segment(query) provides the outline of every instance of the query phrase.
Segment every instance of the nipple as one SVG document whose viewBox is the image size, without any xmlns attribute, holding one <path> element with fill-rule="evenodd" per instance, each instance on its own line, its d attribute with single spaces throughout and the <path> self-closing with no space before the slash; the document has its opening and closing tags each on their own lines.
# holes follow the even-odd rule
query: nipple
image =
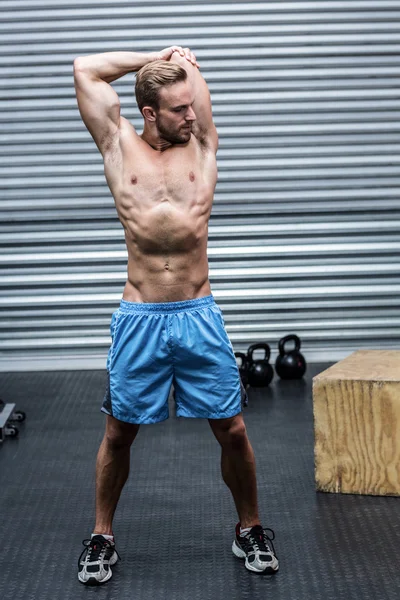
<svg viewBox="0 0 400 600">
<path fill-rule="evenodd" d="M 191 182 L 194 182 L 195 178 L 195 175 L 192 170 L 189 174 L 189 178 Z"/>
<path fill-rule="evenodd" d="M 131 182 L 133 185 L 137 184 L 137 178 L 134 174 L 131 178 Z"/>
</svg>

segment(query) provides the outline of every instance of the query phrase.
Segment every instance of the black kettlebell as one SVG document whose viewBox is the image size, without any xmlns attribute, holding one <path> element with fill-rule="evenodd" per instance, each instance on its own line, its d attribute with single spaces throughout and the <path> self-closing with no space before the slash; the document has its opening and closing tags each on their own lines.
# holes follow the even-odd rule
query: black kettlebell
<svg viewBox="0 0 400 600">
<path fill-rule="evenodd" d="M 247 353 L 247 358 L 249 363 L 248 372 L 248 381 L 250 386 L 255 387 L 267 387 L 273 378 L 273 367 L 268 363 L 271 353 L 269 345 L 266 343 L 257 343 L 249 346 Z M 265 350 L 265 357 L 261 360 L 254 360 L 253 355 L 256 350 Z"/>
<path fill-rule="evenodd" d="M 279 354 L 277 357 L 275 365 L 275 369 L 280 378 L 286 380 L 301 379 L 306 371 L 306 362 L 304 356 L 299 351 L 301 346 L 301 342 L 298 336 L 294 334 L 286 336 L 279 341 Z M 285 350 L 285 344 L 290 341 L 294 341 L 296 347 L 292 350 L 287 352 Z"/>
<path fill-rule="evenodd" d="M 240 363 L 238 366 L 240 377 L 244 388 L 246 388 L 248 384 L 248 366 L 249 366 L 247 357 L 244 353 L 240 352 L 235 352 L 235 357 L 240 359 Z"/>
</svg>

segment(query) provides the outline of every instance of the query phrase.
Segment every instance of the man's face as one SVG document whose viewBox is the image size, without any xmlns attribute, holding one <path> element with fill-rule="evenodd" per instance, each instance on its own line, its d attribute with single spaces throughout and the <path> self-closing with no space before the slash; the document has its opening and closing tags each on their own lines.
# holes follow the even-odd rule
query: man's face
<svg viewBox="0 0 400 600">
<path fill-rule="evenodd" d="M 156 124 L 160 137 L 172 144 L 185 144 L 190 140 L 191 136 L 192 125 L 196 118 L 195 114 L 192 107 L 194 99 L 189 81 L 175 83 L 170 86 L 162 88 L 159 93 L 159 108 L 156 112 Z"/>
</svg>

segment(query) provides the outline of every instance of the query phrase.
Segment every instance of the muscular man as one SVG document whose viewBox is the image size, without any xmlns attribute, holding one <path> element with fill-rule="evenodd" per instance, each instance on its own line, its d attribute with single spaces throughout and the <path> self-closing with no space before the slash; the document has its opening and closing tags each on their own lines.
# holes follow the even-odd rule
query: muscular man
<svg viewBox="0 0 400 600">
<path fill-rule="evenodd" d="M 141 425 L 168 419 L 168 396 L 173 384 L 178 416 L 208 419 L 212 430 L 222 449 L 222 476 L 232 494 L 239 517 L 232 549 L 235 555 L 244 559 L 247 569 L 257 573 L 278 571 L 278 562 L 272 546 L 273 532 L 261 528 L 258 511 L 254 454 L 247 436 L 241 410 L 243 392 L 233 351 L 225 330 L 222 315 L 212 296 L 208 276 L 207 243 L 209 220 L 217 177 L 216 157 L 218 138 L 212 115 L 210 96 L 194 55 L 189 49 L 174 46 L 157 53 L 113 52 L 77 58 L 74 63 L 75 86 L 80 114 L 104 159 L 105 175 L 116 204 L 118 215 L 124 229 L 128 255 L 127 280 L 120 306 L 110 321 L 112 341 L 107 361 L 108 387 L 101 410 L 107 414 L 105 435 L 98 453 L 96 471 L 96 521 L 91 539 L 83 542 L 85 547 L 79 559 L 79 582 L 96 585 L 108 581 L 112 575 L 111 567 L 118 559 L 113 533 L 112 521 L 121 492 L 129 473 L 130 448 Z M 135 92 L 138 106 L 144 119 L 143 133 L 139 135 L 128 120 L 121 116 L 119 98 L 110 83 L 130 72 L 137 72 Z"/>
</svg>

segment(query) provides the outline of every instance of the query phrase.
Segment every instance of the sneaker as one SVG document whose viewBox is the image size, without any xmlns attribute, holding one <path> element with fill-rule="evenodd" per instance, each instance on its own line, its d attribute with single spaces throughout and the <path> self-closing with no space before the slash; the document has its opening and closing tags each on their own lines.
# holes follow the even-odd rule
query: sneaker
<svg viewBox="0 0 400 600">
<path fill-rule="evenodd" d="M 82 542 L 85 547 L 78 560 L 78 578 L 81 583 L 88 585 L 99 585 L 108 581 L 112 576 L 111 565 L 114 565 L 120 557 L 115 548 L 115 543 L 105 538 L 101 534 L 92 536 L 92 539 L 86 539 Z M 85 552 L 86 556 L 82 559 Z"/>
<path fill-rule="evenodd" d="M 236 527 L 236 537 L 232 546 L 232 550 L 236 557 L 245 558 L 245 565 L 248 570 L 258 573 L 275 573 L 279 568 L 279 564 L 275 552 L 272 541 L 275 537 L 274 532 L 270 529 L 264 529 L 259 525 L 252 527 L 250 531 L 242 537 L 240 534 L 240 522 Z M 271 538 L 267 533 L 268 531 L 271 535 Z"/>
</svg>

